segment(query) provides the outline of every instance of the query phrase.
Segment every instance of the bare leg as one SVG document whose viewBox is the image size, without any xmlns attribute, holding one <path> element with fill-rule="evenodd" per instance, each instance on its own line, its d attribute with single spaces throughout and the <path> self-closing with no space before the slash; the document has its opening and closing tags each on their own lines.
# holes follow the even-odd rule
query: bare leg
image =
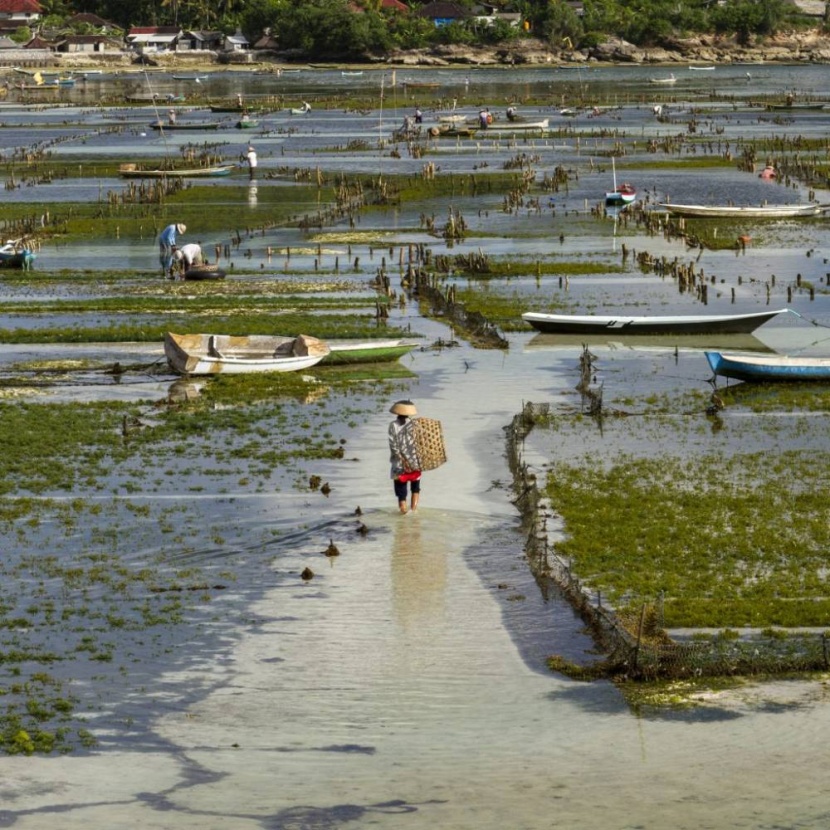
<svg viewBox="0 0 830 830">
<path fill-rule="evenodd" d="M 406 502 L 404 499 L 403 501 L 399 501 L 399 509 L 402 514 L 406 514 L 407 512 L 407 507 Z"/>
<path fill-rule="evenodd" d="M 412 493 L 411 498 L 411 510 L 416 511 L 418 506 L 419 498 L 419 493 Z"/>
</svg>

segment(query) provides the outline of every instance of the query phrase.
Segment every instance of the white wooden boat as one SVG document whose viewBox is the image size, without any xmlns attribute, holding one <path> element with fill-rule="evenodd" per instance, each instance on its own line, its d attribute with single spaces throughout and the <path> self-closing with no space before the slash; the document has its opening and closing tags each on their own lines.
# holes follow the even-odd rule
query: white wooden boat
<svg viewBox="0 0 830 830">
<path fill-rule="evenodd" d="M 165 355 L 171 368 L 178 373 L 189 375 L 207 375 L 225 373 L 288 372 L 311 368 L 324 359 L 330 352 L 329 346 L 323 341 L 304 335 L 296 337 L 278 337 L 263 335 L 237 336 L 209 334 L 178 334 L 167 332 L 164 338 Z"/>
<path fill-rule="evenodd" d="M 688 69 L 694 71 L 714 71 L 716 66 L 712 65 L 698 66 L 699 65 L 689 65 Z"/>
<path fill-rule="evenodd" d="M 487 132 L 504 132 L 508 133 L 529 132 L 547 130 L 549 126 L 549 119 L 545 118 L 537 121 L 522 121 L 500 122 L 489 124 L 486 129 Z"/>
<path fill-rule="evenodd" d="M 146 169 L 134 163 L 125 163 L 120 166 L 119 175 L 123 178 L 133 179 L 138 178 L 196 178 L 227 176 L 235 169 L 235 165 L 218 165 L 205 167 L 187 168 L 152 168 Z"/>
<path fill-rule="evenodd" d="M 655 78 L 650 78 L 650 83 L 657 85 L 674 85 L 678 79 L 672 74 L 667 77 Z"/>
<path fill-rule="evenodd" d="M 830 209 L 830 204 L 786 204 L 751 206 L 711 206 L 670 203 L 661 203 L 660 207 L 675 215 L 687 217 L 734 218 L 786 218 L 818 215 Z"/>
<path fill-rule="evenodd" d="M 746 381 L 767 382 L 801 382 L 830 381 L 830 357 L 789 356 L 783 355 L 748 355 L 707 351 L 705 355 L 714 375 Z"/>
<path fill-rule="evenodd" d="M 636 316 L 619 315 L 615 316 L 556 314 L 529 312 L 523 314 L 522 319 L 539 331 L 549 333 L 641 335 L 656 334 L 702 334 L 749 333 L 774 317 L 788 310 L 784 308 L 745 314 L 710 315 Z"/>
</svg>

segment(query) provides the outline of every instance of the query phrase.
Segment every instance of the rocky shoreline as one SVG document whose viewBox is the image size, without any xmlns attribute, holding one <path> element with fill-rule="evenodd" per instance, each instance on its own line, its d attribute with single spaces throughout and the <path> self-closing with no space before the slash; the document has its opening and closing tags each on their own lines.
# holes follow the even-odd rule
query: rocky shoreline
<svg viewBox="0 0 830 830">
<path fill-rule="evenodd" d="M 435 67 L 464 65 L 477 66 L 553 65 L 570 64 L 617 64 L 664 65 L 698 63 L 706 64 L 755 63 L 830 63 L 830 37 L 817 30 L 807 32 L 781 34 L 750 46 L 740 46 L 732 39 L 710 36 L 702 36 L 676 40 L 668 47 L 642 48 L 617 38 L 612 38 L 590 49 L 556 49 L 541 41 L 529 39 L 485 49 L 478 49 L 465 46 L 445 46 L 390 54 L 383 62 L 390 64 Z"/>
<path fill-rule="evenodd" d="M 793 33 L 783 33 L 748 46 L 741 46 L 733 39 L 709 35 L 679 39 L 662 47 L 641 48 L 616 37 L 588 49 L 555 48 L 543 41 L 524 38 L 512 43 L 483 48 L 454 45 L 443 45 L 424 49 L 400 51 L 369 58 L 362 64 L 340 62 L 314 63 L 315 66 L 379 65 L 415 68 L 488 67 L 624 64 L 638 65 L 735 64 L 780 63 L 830 63 L 830 36 L 817 29 Z M 153 64 L 162 69 L 191 68 L 260 69 L 264 66 L 297 66 L 297 56 L 271 51 L 258 51 L 228 56 L 212 53 L 192 53 L 182 52 L 153 55 Z M 94 55 L 74 54 L 55 55 L 47 64 L 69 70 L 100 68 L 115 70 L 136 67 L 134 55 L 113 52 Z"/>
</svg>

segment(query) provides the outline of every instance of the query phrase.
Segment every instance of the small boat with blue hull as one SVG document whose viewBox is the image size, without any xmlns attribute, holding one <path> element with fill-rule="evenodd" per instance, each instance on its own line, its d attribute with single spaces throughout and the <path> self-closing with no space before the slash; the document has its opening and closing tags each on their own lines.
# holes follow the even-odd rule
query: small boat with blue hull
<svg viewBox="0 0 830 830">
<path fill-rule="evenodd" d="M 830 357 L 793 356 L 781 355 L 749 355 L 707 351 L 705 356 L 715 376 L 751 382 L 830 382 Z"/>
</svg>

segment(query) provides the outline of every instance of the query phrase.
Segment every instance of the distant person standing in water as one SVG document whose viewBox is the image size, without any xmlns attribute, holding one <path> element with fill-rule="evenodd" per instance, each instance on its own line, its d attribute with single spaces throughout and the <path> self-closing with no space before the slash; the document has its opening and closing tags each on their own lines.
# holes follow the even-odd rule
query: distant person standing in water
<svg viewBox="0 0 830 830">
<path fill-rule="evenodd" d="M 408 490 L 411 496 L 409 509 L 416 512 L 419 500 L 421 472 L 418 468 L 418 461 L 411 418 L 417 414 L 416 408 L 411 400 L 399 400 L 389 410 L 397 417 L 389 424 L 388 437 L 390 452 L 391 474 L 400 512 L 405 515 L 408 511 L 407 504 Z"/>
<path fill-rule="evenodd" d="M 249 178 L 252 179 L 256 176 L 256 170 L 258 163 L 257 154 L 253 146 L 249 146 L 247 150 L 247 156 L 246 156 L 249 169 Z"/>
</svg>

